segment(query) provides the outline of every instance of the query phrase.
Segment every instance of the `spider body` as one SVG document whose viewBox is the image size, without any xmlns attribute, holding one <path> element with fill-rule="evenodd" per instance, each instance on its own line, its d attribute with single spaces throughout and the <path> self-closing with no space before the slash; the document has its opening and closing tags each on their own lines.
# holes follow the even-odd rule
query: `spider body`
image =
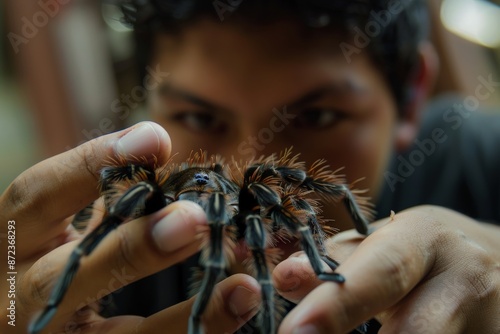
<svg viewBox="0 0 500 334">
<path fill-rule="evenodd" d="M 231 201 L 236 203 L 237 199 L 238 189 L 237 185 L 232 182 L 213 170 L 206 168 L 192 167 L 173 174 L 165 183 L 161 188 L 167 201 L 167 205 L 178 200 L 189 200 L 195 202 L 201 206 L 206 206 L 206 198 L 209 194 L 217 192 L 224 193 Z"/>
<path fill-rule="evenodd" d="M 274 333 L 276 329 L 274 298 L 270 266 L 273 262 L 269 250 L 279 240 L 293 238 L 300 240 L 300 246 L 310 260 L 311 265 L 319 279 L 343 283 L 344 277 L 334 272 L 326 272 L 323 267 L 323 261 L 334 271 L 338 264 L 326 255 L 324 244 L 326 226 L 320 216 L 320 205 L 318 199 L 333 200 L 343 198 L 358 231 L 363 234 L 368 234 L 368 216 L 370 212 L 365 199 L 356 195 L 360 191 L 351 191 L 341 176 L 329 171 L 323 160 L 316 162 L 307 171 L 303 163 L 297 161 L 299 155 L 291 156 L 291 150 L 287 150 L 277 157 L 273 156 L 245 165 L 234 163 L 224 165 L 215 157 L 208 161 L 203 153 L 197 153 L 186 163 L 180 165 L 170 164 L 150 169 L 141 163 L 134 164 L 117 162 L 118 166 L 104 168 L 101 174 L 101 185 L 108 213 L 98 227 L 84 237 L 80 244 L 75 248 L 63 273 L 54 288 L 44 311 L 30 326 L 30 333 L 37 333 L 47 326 L 57 309 L 78 269 L 81 257 L 89 255 L 104 237 L 119 225 L 133 218 L 154 212 L 178 200 L 189 200 L 198 204 L 206 211 L 209 232 L 202 250 L 201 264 L 204 269 L 200 289 L 189 320 L 189 334 L 202 333 L 201 317 L 209 302 L 214 286 L 227 272 L 234 257 L 234 250 L 237 240 L 244 241 L 251 261 L 246 261 L 252 268 L 262 289 L 262 310 L 260 314 L 260 328 L 263 333 Z M 357 331 L 364 332 L 361 326 Z"/>
</svg>

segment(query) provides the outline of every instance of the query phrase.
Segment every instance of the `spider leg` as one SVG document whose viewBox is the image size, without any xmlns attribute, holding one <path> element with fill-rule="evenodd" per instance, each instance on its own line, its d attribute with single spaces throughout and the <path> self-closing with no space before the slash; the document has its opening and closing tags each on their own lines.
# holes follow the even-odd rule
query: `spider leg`
<svg viewBox="0 0 500 334">
<path fill-rule="evenodd" d="M 314 241 L 313 236 L 309 227 L 301 222 L 287 210 L 281 206 L 276 205 L 271 212 L 271 217 L 273 221 L 277 221 L 281 224 L 294 235 L 299 235 L 302 248 L 308 257 L 315 273 L 319 279 L 341 283 L 345 282 L 345 278 L 341 275 L 337 273 L 328 273 L 323 270 L 322 259 Z"/>
<path fill-rule="evenodd" d="M 338 262 L 334 260 L 330 257 L 326 255 L 325 255 L 320 258 L 331 268 L 329 269 L 335 270 L 339 265 L 339 263 Z"/>
<path fill-rule="evenodd" d="M 351 190 L 347 185 L 328 182 L 317 180 L 310 177 L 307 177 L 301 185 L 308 189 L 313 190 L 323 195 L 331 196 L 335 199 L 342 197 L 345 205 L 349 213 L 353 220 L 356 230 L 361 234 L 366 235 L 370 234 L 369 222 L 363 211 L 357 201 L 355 196 Z"/>
<path fill-rule="evenodd" d="M 132 164 L 130 163 L 122 166 L 109 166 L 102 169 L 100 173 L 100 191 L 104 196 L 105 208 L 109 211 L 111 207 L 113 195 L 109 191 L 112 187 L 115 184 L 125 180 L 131 180 L 135 179 L 138 181 L 149 181 L 155 184 L 155 173 L 147 167 L 137 164 Z"/>
<path fill-rule="evenodd" d="M 341 275 L 337 273 L 328 273 L 323 270 L 321 258 L 318 251 L 316 247 L 310 230 L 308 226 L 304 225 L 297 228 L 301 236 L 301 244 L 304 251 L 308 257 L 312 266 L 314 271 L 320 280 L 332 281 L 342 283 L 345 281 L 345 278 Z"/>
<path fill-rule="evenodd" d="M 130 188 L 118 201 L 111 209 L 110 213 L 96 229 L 89 233 L 71 253 L 69 260 L 54 287 L 45 308 L 39 316 L 30 324 L 29 333 L 34 334 L 38 333 L 46 327 L 55 314 L 72 281 L 74 278 L 80 265 L 81 258 L 89 255 L 106 235 L 122 223 L 128 218 L 133 215 L 138 206 L 143 208 L 145 214 L 151 213 L 160 209 L 165 206 L 165 199 L 161 190 L 158 186 L 148 181 L 144 181 L 137 184 Z"/>
<path fill-rule="evenodd" d="M 342 197 L 345 205 L 347 208 L 353 220 L 356 230 L 361 234 L 367 235 L 371 232 L 369 228 L 369 222 L 362 209 L 358 203 L 355 196 L 349 187 L 343 184 L 338 184 L 333 181 L 307 176 L 305 172 L 300 169 L 285 167 L 281 166 L 274 169 L 266 169 L 263 173 L 273 174 L 273 172 L 279 174 L 282 180 L 291 184 L 298 184 L 307 189 L 312 190 L 320 194 L 333 197 L 335 199 Z"/>
<path fill-rule="evenodd" d="M 208 259 L 205 264 L 206 269 L 200 290 L 192 309 L 189 321 L 188 334 L 198 334 L 202 333 L 201 324 L 201 317 L 207 306 L 215 285 L 219 279 L 224 273 L 227 265 L 223 253 L 223 236 L 224 228 L 228 221 L 226 207 L 225 199 L 223 194 L 216 192 L 209 197 L 207 209 L 207 218 L 210 229 L 210 239 Z"/>
<path fill-rule="evenodd" d="M 80 211 L 76 213 L 71 223 L 72 226 L 79 232 L 83 231 L 87 226 L 89 220 L 92 218 L 94 206 L 94 202 L 92 202 L 84 208 L 80 210 Z"/>
<path fill-rule="evenodd" d="M 365 235 L 370 235 L 371 231 L 369 227 L 369 222 L 363 213 L 354 195 L 347 185 L 343 185 L 339 186 L 342 187 L 344 192 L 344 203 L 348 210 L 354 222 L 355 227 L 358 232 Z"/>
<path fill-rule="evenodd" d="M 260 313 L 262 317 L 262 325 L 261 329 L 263 333 L 275 333 L 274 299 L 274 291 L 270 273 L 266 262 L 266 258 L 264 249 L 266 246 L 266 239 L 265 230 L 260 215 L 253 214 L 246 217 L 246 222 L 245 241 L 252 252 L 253 257 L 257 271 L 257 279 L 261 287 L 263 309 Z"/>
<path fill-rule="evenodd" d="M 366 323 L 365 323 L 361 325 L 360 324 L 357 328 L 356 327 L 354 331 L 355 331 L 361 334 L 366 334 L 368 330 L 368 327 Z"/>
<path fill-rule="evenodd" d="M 318 278 L 324 281 L 331 281 L 339 283 L 345 282 L 345 278 L 341 274 L 335 273 L 328 273 L 323 270 L 321 260 L 324 260 L 327 265 L 334 271 L 338 266 L 338 263 L 334 260 L 327 256 L 320 257 L 319 253 L 315 245 L 312 234 L 308 226 L 302 224 L 287 212 L 282 209 L 274 212 L 275 220 L 280 213 L 276 214 L 276 212 L 280 212 L 284 215 L 281 215 L 284 226 L 294 233 L 300 233 L 301 237 L 301 244 L 303 249 L 310 261 L 312 267 Z M 357 327 L 355 330 L 361 334 L 365 334 L 367 330 L 364 324 Z"/>
</svg>

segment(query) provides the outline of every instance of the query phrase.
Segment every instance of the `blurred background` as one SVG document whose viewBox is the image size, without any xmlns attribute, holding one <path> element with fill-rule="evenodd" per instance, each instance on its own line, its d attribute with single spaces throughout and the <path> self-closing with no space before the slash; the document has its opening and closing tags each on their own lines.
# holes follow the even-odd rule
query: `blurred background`
<svg viewBox="0 0 500 334">
<path fill-rule="evenodd" d="M 142 104 L 127 106 L 133 111 L 129 117 L 122 117 L 113 110 L 113 106 L 120 105 L 123 94 L 129 94 L 140 82 L 133 55 L 134 47 L 131 32 L 119 22 L 120 13 L 111 0 L 3 0 L 0 4 L 0 34 L 3 38 L 0 43 L 0 194 L 21 171 L 48 157 L 57 154 L 104 133 L 114 131 L 145 118 Z M 432 16 L 432 40 L 438 51 L 441 61 L 441 70 L 433 95 L 452 91 L 467 95 L 474 95 L 478 76 L 488 77 L 492 73 L 495 81 L 500 81 L 500 0 L 428 0 Z M 486 106 L 500 106 L 500 89 L 494 92 L 494 96 L 483 102 Z"/>
</svg>

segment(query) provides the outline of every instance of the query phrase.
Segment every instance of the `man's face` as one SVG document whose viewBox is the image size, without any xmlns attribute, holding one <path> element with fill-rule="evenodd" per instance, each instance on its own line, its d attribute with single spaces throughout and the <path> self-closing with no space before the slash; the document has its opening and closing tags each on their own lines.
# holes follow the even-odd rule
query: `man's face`
<svg viewBox="0 0 500 334">
<path fill-rule="evenodd" d="M 350 65 L 342 55 L 339 46 L 341 39 L 310 36 L 306 38 L 296 24 L 284 22 L 262 27 L 239 26 L 204 20 L 185 29 L 176 37 L 164 35 L 158 37 L 153 65 L 171 73 L 160 92 L 151 101 L 153 119 L 165 127 L 172 139 L 173 151 L 179 153 L 177 159 L 185 159 L 192 151 L 207 150 L 209 154 L 220 154 L 227 159 L 246 160 L 256 156 L 278 153 L 291 146 L 308 165 L 319 159 L 326 159 L 333 170 L 341 167 L 349 182 L 364 178 L 355 188 L 370 188 L 369 196 L 375 198 L 380 188 L 383 172 L 392 147 L 393 133 L 397 115 L 395 102 L 381 74 L 370 62 L 365 51 L 353 56 Z M 338 218 L 334 208 L 327 207 L 323 214 L 329 218 Z M 335 226 L 342 229 L 351 228 L 350 222 L 336 220 Z"/>
</svg>

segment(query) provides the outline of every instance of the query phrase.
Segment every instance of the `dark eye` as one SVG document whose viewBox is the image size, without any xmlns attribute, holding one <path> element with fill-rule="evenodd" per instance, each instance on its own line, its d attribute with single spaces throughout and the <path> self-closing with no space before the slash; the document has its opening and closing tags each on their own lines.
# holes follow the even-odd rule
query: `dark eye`
<svg viewBox="0 0 500 334">
<path fill-rule="evenodd" d="M 227 127 L 225 123 L 217 116 L 207 112 L 183 112 L 177 114 L 173 116 L 174 121 L 179 123 L 189 130 L 195 132 L 216 133 L 220 133 L 225 131 Z"/>
<path fill-rule="evenodd" d="M 303 128 L 318 129 L 325 128 L 333 125 L 337 122 L 343 118 L 343 113 L 336 110 L 331 109 L 319 108 L 309 108 L 301 111 L 297 115 L 293 120 L 294 125 L 299 128 Z"/>
</svg>

